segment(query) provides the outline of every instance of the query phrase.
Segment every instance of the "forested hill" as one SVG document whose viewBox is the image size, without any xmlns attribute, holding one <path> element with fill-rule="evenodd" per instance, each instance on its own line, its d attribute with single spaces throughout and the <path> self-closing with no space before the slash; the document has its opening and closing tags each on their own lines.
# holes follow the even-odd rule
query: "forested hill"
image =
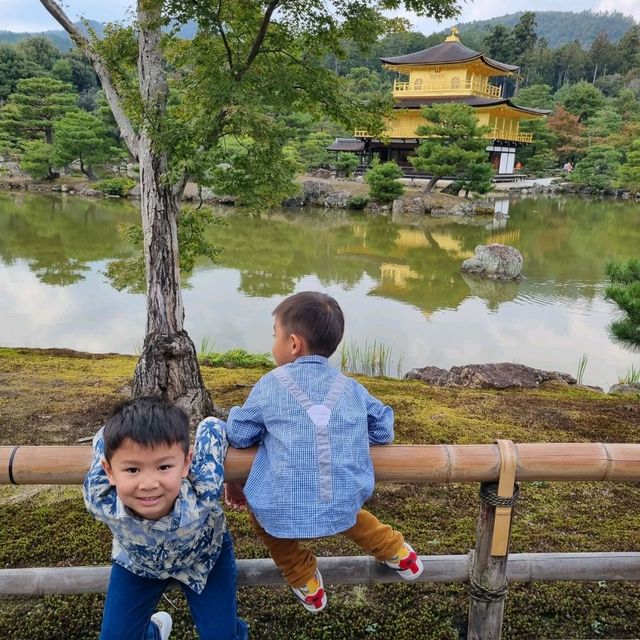
<svg viewBox="0 0 640 640">
<path fill-rule="evenodd" d="M 536 11 L 537 33 L 538 38 L 545 38 L 552 49 L 578 40 L 583 48 L 589 48 L 599 32 L 605 32 L 610 42 L 617 42 L 635 23 L 633 18 L 618 12 L 594 13 L 590 11 L 575 12 L 551 11 Z M 517 24 L 524 12 L 519 12 L 485 20 L 461 23 L 459 27 L 462 39 L 480 40 L 494 27 L 499 24 L 512 28 Z"/>
<path fill-rule="evenodd" d="M 578 40 L 583 48 L 588 49 L 599 32 L 605 32 L 610 42 L 617 42 L 635 23 L 633 18 L 618 12 L 595 13 L 588 11 L 578 12 L 543 11 L 535 12 L 537 25 L 536 31 L 538 38 L 545 38 L 552 49 Z M 482 42 L 486 34 L 495 26 L 499 24 L 512 28 L 517 24 L 524 12 L 519 12 L 485 20 L 459 24 L 461 37 L 471 43 Z M 7 31 L 0 31 L 0 43 L 14 44 L 34 35 L 41 35 L 49 38 L 59 50 L 66 51 L 74 47 L 66 32 L 61 30 L 36 33 L 19 33 Z M 180 33 L 181 37 L 190 38 L 195 34 L 195 26 L 192 24 L 183 26 Z M 104 26 L 100 23 L 91 21 L 90 25 L 100 35 Z M 448 35 L 449 29 L 441 33 Z M 85 25 L 78 24 L 83 30 Z"/>
<path fill-rule="evenodd" d="M 42 32 L 33 33 L 25 32 L 16 32 L 0 30 L 0 43 L 15 44 L 34 36 L 42 36 L 49 39 L 59 51 L 65 52 L 74 49 L 75 45 L 65 30 L 53 30 Z M 88 21 L 88 27 L 96 31 L 99 37 L 103 34 L 103 24 L 95 21 Z M 78 21 L 75 25 L 85 33 L 87 33 L 87 29 L 84 23 Z"/>
</svg>

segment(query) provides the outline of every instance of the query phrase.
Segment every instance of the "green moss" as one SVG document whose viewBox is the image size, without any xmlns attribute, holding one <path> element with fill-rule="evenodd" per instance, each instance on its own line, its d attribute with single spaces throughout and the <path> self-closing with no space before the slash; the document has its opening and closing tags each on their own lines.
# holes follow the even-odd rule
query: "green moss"
<svg viewBox="0 0 640 640">
<path fill-rule="evenodd" d="M 395 408 L 397 443 L 487 443 L 501 436 L 518 442 L 636 441 L 640 420 L 640 403 L 624 398 L 613 398 L 586 390 L 552 386 L 539 390 L 501 391 L 433 388 L 418 382 L 358 377 L 372 392 Z M 462 585 L 384 585 L 329 586 L 330 607 L 320 616 L 306 615 L 286 588 L 244 588 L 239 591 L 240 612 L 251 624 L 252 638 L 306 640 L 311 638 L 350 639 L 444 640 L 465 637 L 468 598 Z M 61 352 L 0 349 L 0 444 L 74 442 L 79 435 L 91 435 L 131 377 L 136 359 L 125 356 L 94 357 Z M 627 551 L 640 549 L 640 489 L 636 484 L 523 482 L 512 533 L 512 552 Z M 85 512 L 78 487 L 0 487 L 0 567 L 107 564 L 110 552 L 110 532 Z M 505 610 L 503 639 L 637 637 L 640 617 L 640 586 L 636 583 L 611 583 L 512 584 Z M 478 485 L 380 484 L 367 506 L 382 520 L 402 530 L 417 550 L 424 554 L 466 554 L 474 545 L 478 507 Z M 10 640 L 81 640 L 98 636 L 103 596 L 96 595 L 5 598 L 0 601 L 0 638 Z M 202 366 L 203 377 L 217 404 L 226 408 L 242 402 L 265 369 L 230 369 Z M 253 534 L 246 514 L 230 512 L 228 518 L 239 558 L 265 557 L 265 550 Z M 175 618 L 173 638 L 180 640 L 195 637 L 183 596 L 174 592 L 168 596 L 178 607 L 162 602 Z M 362 552 L 345 538 L 337 537 L 312 542 L 318 555 L 356 555 Z"/>
</svg>

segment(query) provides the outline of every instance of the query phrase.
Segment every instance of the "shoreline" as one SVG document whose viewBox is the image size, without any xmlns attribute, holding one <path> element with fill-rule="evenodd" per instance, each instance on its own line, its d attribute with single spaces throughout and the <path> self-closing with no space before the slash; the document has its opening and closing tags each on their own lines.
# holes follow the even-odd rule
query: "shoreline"
<svg viewBox="0 0 640 640">
<path fill-rule="evenodd" d="M 640 192 L 633 194 L 627 189 L 597 189 L 562 181 L 563 175 L 537 179 L 527 179 L 511 182 L 495 183 L 489 193 L 473 198 L 466 198 L 435 191 L 424 193 L 420 187 L 425 180 L 414 178 L 402 178 L 406 192 L 391 203 L 382 205 L 370 200 L 364 208 L 366 213 L 392 213 L 396 215 L 415 215 L 463 217 L 482 215 L 501 214 L 493 209 L 495 202 L 507 197 L 550 196 L 567 195 L 594 198 L 608 198 L 640 202 Z M 308 175 L 297 176 L 296 180 L 302 192 L 282 203 L 282 208 L 303 208 L 307 206 L 315 206 L 327 209 L 359 210 L 348 205 L 350 197 L 368 198 L 368 185 L 361 179 L 331 178 Z M 92 184 L 85 179 L 76 177 L 58 178 L 54 182 L 37 181 L 15 177 L 0 179 L 0 192 L 10 193 L 59 194 L 89 198 L 139 200 L 139 189 L 136 185 L 127 196 L 108 195 L 92 188 Z M 235 197 L 214 194 L 210 188 L 203 188 L 199 193 L 197 184 L 189 183 L 182 198 L 183 202 L 195 202 L 201 197 L 204 204 L 235 206 Z M 436 185 L 441 189 L 446 188 L 451 182 L 443 180 Z"/>
</svg>

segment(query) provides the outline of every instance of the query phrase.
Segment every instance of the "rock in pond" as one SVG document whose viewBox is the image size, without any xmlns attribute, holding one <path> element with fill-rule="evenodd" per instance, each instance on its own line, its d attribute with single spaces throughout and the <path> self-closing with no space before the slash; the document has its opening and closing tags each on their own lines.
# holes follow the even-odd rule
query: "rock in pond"
<svg viewBox="0 0 640 640">
<path fill-rule="evenodd" d="M 523 260 L 521 253 L 515 248 L 507 245 L 497 244 L 491 244 L 489 245 L 478 245 L 475 249 L 475 255 L 464 261 L 461 267 L 461 271 L 484 277 L 500 280 L 512 280 L 521 279 L 521 275 Z"/>
</svg>

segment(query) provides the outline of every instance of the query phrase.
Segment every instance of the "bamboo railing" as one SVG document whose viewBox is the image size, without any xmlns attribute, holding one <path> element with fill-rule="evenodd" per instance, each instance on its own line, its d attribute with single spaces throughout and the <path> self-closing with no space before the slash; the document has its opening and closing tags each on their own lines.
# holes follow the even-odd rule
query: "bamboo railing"
<svg viewBox="0 0 640 640">
<path fill-rule="evenodd" d="M 468 556 L 422 556 L 426 569 L 419 582 L 468 582 L 470 598 L 468 640 L 496 640 L 500 638 L 508 582 L 522 581 L 601 580 L 640 580 L 640 553 L 549 553 L 508 555 L 512 514 L 511 504 L 515 481 L 600 481 L 627 482 L 640 480 L 640 444 L 598 443 L 514 443 L 503 440 L 494 445 L 413 445 L 371 447 L 377 481 L 435 483 L 480 482 L 482 496 L 475 548 Z M 0 446 L 0 484 L 80 484 L 91 462 L 91 447 L 66 447 Z M 110 567 L 0 569 L 0 595 L 101 592 L 106 590 Z M 398 576 L 369 557 L 344 558 L 320 558 L 319 563 L 325 582 L 355 584 L 398 581 Z M 238 560 L 240 586 L 282 584 L 282 578 L 272 560 Z M 246 479 L 255 453 L 255 449 L 239 450 L 230 448 L 225 463 L 225 478 L 230 481 Z"/>
</svg>

